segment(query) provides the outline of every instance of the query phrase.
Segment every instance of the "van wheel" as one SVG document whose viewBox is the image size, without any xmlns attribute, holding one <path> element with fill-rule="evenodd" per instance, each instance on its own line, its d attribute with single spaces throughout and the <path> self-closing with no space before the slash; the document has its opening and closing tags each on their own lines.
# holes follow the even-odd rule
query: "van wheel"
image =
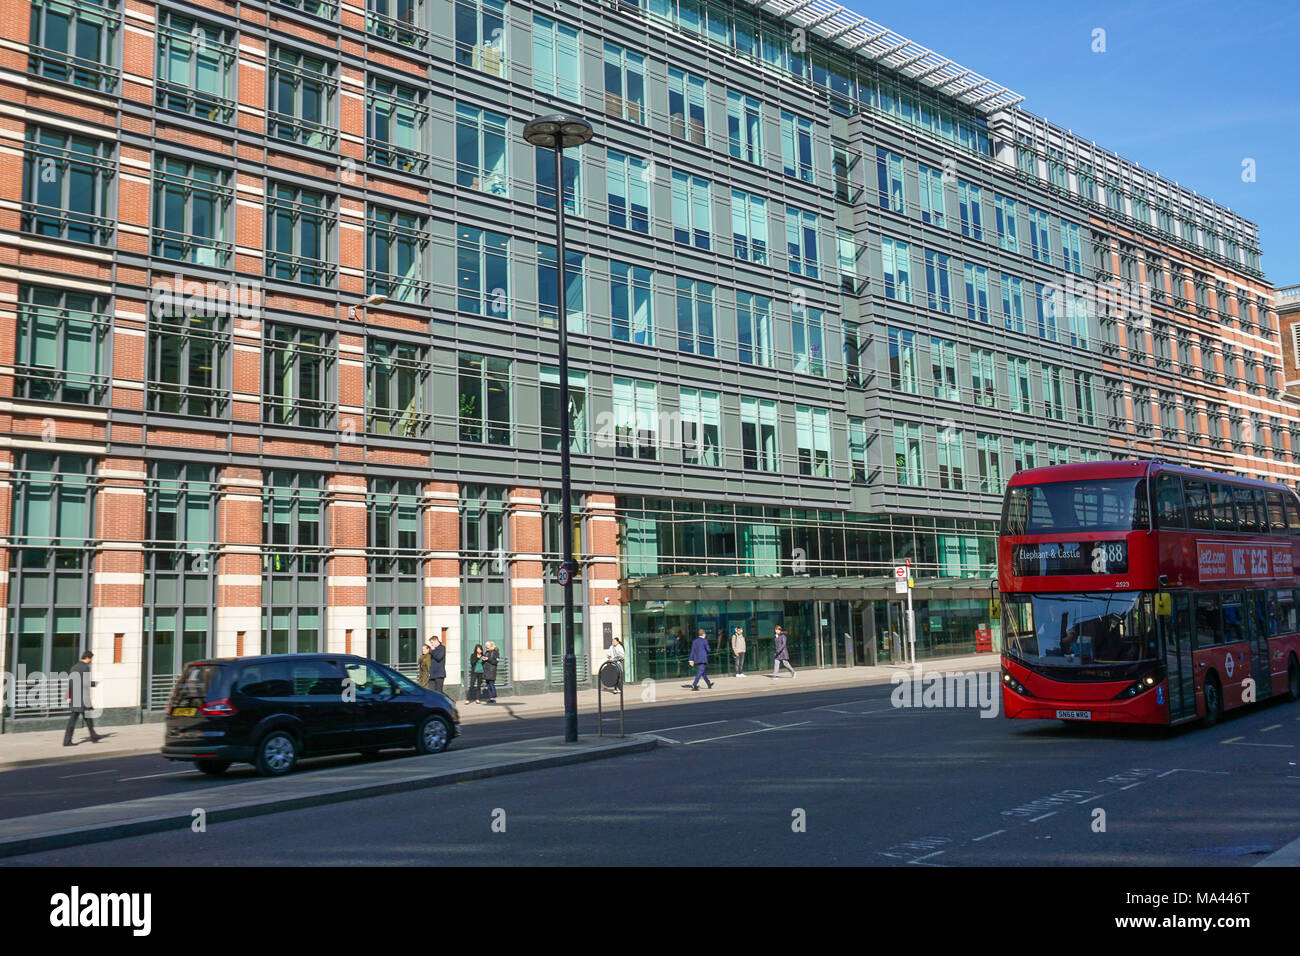
<svg viewBox="0 0 1300 956">
<path fill-rule="evenodd" d="M 196 768 L 203 773 L 212 776 L 219 776 L 225 773 L 232 761 L 209 759 L 204 759 L 195 761 Z"/>
<path fill-rule="evenodd" d="M 1290 659 L 1288 669 L 1288 699 L 1293 702 L 1300 699 L 1300 663 L 1294 655 Z"/>
<path fill-rule="evenodd" d="M 431 715 L 420 726 L 417 738 L 417 749 L 419 753 L 426 754 L 439 753 L 447 749 L 451 736 L 449 725 L 445 719 L 436 715 Z"/>
<path fill-rule="evenodd" d="M 1204 696 L 1206 713 L 1204 719 L 1205 726 L 1211 727 L 1217 724 L 1221 720 L 1223 712 L 1223 701 L 1221 688 L 1216 676 L 1210 675 L 1205 679 L 1203 691 Z"/>
<path fill-rule="evenodd" d="M 296 763 L 298 746 L 294 738 L 286 732 L 274 731 L 264 736 L 258 746 L 255 764 L 259 773 L 265 776 L 280 776 L 290 771 Z"/>
</svg>

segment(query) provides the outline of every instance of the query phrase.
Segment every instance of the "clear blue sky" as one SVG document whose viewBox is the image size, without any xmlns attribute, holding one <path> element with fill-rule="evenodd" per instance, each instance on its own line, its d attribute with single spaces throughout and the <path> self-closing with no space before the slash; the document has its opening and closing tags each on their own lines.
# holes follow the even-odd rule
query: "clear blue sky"
<svg viewBox="0 0 1300 956">
<path fill-rule="evenodd" d="M 1300 4 L 1292 0 L 1226 3 L 1203 1 L 1130 3 L 1097 0 L 1076 4 L 1022 0 L 935 0 L 882 6 L 862 0 L 840 0 L 845 6 L 1027 97 L 1022 107 L 1232 209 L 1259 225 L 1263 270 L 1274 285 L 1300 284 Z M 1256 181 L 1242 182 L 1242 163 L 1247 157 L 1256 160 Z M 1093 53 L 1093 30 L 1105 29 L 1106 53 Z"/>
</svg>

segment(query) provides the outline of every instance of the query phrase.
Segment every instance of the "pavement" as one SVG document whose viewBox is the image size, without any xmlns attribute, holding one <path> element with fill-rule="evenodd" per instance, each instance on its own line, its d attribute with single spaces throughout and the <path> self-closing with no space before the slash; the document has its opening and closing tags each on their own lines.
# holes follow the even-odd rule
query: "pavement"
<svg viewBox="0 0 1300 956">
<path fill-rule="evenodd" d="M 740 679 L 728 674 L 710 675 L 715 687 L 709 691 L 702 682 L 699 691 L 690 691 L 690 678 L 638 682 L 626 685 L 624 707 L 628 711 L 688 701 L 694 703 L 704 699 L 726 699 L 805 692 L 813 690 L 888 684 L 899 672 L 910 672 L 911 668 L 893 665 L 798 670 L 795 679 L 785 674 L 773 679 L 769 672 L 753 672 Z M 98 726 L 104 740 L 94 745 L 80 723 L 71 748 L 62 747 L 63 730 L 22 732 L 0 734 L 0 771 L 75 761 L 153 753 L 160 751 L 166 726 L 161 721 L 143 724 Z M 564 709 L 562 691 L 533 695 L 499 697 L 497 704 L 457 703 L 463 725 L 562 714 Z M 921 660 L 922 670 L 966 671 L 999 667 L 999 656 L 987 654 Z M 609 728 L 618 729 L 618 696 L 605 690 L 602 703 Z M 591 689 L 578 692 L 579 713 L 595 714 L 598 691 Z"/>
<path fill-rule="evenodd" d="M 180 829 L 203 832 L 209 824 L 419 790 L 467 781 L 582 763 L 653 749 L 657 742 L 653 737 L 580 738 L 576 744 L 566 744 L 562 738 L 539 738 L 381 763 L 368 763 L 249 781 L 238 787 L 181 788 L 170 793 L 143 798 L 0 820 L 0 858 Z"/>
</svg>

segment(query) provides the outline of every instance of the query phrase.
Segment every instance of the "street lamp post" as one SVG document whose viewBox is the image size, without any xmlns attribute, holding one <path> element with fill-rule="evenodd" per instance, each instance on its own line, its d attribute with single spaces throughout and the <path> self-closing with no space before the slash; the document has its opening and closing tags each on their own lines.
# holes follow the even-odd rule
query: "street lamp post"
<svg viewBox="0 0 1300 956">
<path fill-rule="evenodd" d="M 563 175 L 563 152 L 566 148 L 583 144 L 591 139 L 594 131 L 588 122 L 578 117 L 565 114 L 553 114 L 532 120 L 524 126 L 523 137 L 532 146 L 554 150 L 556 224 L 558 359 L 560 384 L 562 528 L 562 561 L 559 576 L 564 598 L 563 627 L 564 640 L 563 691 L 565 718 L 565 742 L 574 743 L 578 740 L 575 643 L 574 636 L 572 511 L 570 463 L 571 424 L 570 420 L 567 327 L 567 288 Z"/>
</svg>

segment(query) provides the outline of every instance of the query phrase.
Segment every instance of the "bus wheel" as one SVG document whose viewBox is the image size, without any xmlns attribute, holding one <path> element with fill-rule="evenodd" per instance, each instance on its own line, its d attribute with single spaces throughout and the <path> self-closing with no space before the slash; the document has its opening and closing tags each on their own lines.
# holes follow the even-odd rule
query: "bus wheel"
<svg viewBox="0 0 1300 956">
<path fill-rule="evenodd" d="M 1222 692 L 1216 676 L 1211 675 L 1206 678 L 1203 691 L 1206 711 L 1204 722 L 1207 727 L 1211 727 L 1217 724 L 1222 718 L 1223 708 Z"/>
<path fill-rule="evenodd" d="M 1290 701 L 1295 701 L 1300 700 L 1300 663 L 1294 655 L 1290 658 L 1288 670 L 1288 697 Z"/>
</svg>

